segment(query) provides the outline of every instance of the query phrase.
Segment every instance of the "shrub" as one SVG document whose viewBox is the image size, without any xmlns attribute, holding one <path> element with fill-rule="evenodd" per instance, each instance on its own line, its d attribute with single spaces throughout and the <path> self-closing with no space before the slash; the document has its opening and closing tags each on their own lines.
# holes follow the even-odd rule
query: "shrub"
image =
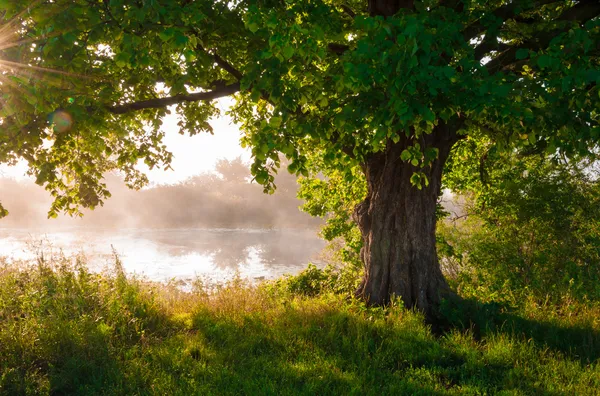
<svg viewBox="0 0 600 396">
<path fill-rule="evenodd" d="M 529 158 L 510 158 L 502 170 L 490 175 L 490 184 L 471 197 L 470 203 L 467 207 L 468 219 L 442 222 L 438 228 L 438 236 L 442 245 L 447 247 L 439 250 L 443 261 L 459 267 L 458 286 L 472 294 L 481 288 L 480 298 L 496 298 L 500 295 L 518 302 L 524 300 L 520 297 L 532 293 L 539 300 L 549 299 L 559 301 L 566 295 L 583 301 L 587 299 L 600 300 L 600 289 L 597 285 L 600 281 L 600 179 L 594 177 L 593 169 L 588 165 L 554 163 L 539 157 Z"/>
</svg>

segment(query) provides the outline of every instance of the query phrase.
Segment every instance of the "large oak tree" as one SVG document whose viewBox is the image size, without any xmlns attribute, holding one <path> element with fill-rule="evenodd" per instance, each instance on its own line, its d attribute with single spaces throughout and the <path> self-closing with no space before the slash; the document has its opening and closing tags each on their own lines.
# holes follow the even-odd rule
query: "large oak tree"
<svg viewBox="0 0 600 396">
<path fill-rule="evenodd" d="M 448 290 L 435 251 L 435 212 L 445 163 L 460 138 L 484 136 L 503 149 L 525 147 L 551 155 L 584 155 L 595 148 L 599 139 L 600 2 L 593 0 L 350 0 L 42 0 L 31 2 L 0 0 L 0 121 L 0 162 L 11 163 L 23 158 L 38 181 L 56 198 L 49 215 L 62 211 L 76 212 L 78 206 L 93 207 L 110 195 L 101 180 L 104 172 L 120 168 L 134 187 L 145 181 L 135 166 L 141 159 L 151 166 L 169 164 L 170 154 L 162 143 L 161 118 L 173 110 L 181 116 L 181 133 L 213 132 L 207 120 L 220 113 L 214 99 L 233 95 L 232 116 L 240 125 L 255 159 L 251 169 L 256 181 L 271 189 L 281 153 L 290 160 L 289 172 L 307 175 L 307 158 L 318 158 L 322 167 L 345 172 L 347 183 L 352 183 L 358 165 L 367 181 L 367 197 L 356 207 L 353 217 L 362 232 L 365 275 L 358 293 L 373 304 L 385 304 L 394 295 L 430 314 Z"/>
</svg>

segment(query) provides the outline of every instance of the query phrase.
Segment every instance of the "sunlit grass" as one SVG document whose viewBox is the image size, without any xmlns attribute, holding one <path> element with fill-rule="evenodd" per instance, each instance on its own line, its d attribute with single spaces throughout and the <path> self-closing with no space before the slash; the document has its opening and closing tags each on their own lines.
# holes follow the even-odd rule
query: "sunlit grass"
<svg viewBox="0 0 600 396">
<path fill-rule="evenodd" d="M 83 262 L 75 265 L 59 258 L 53 262 L 32 263 L 28 266 L 0 266 L 0 393 L 7 394 L 338 394 L 554 394 L 594 394 L 600 386 L 598 331 L 600 326 L 593 318 L 599 314 L 598 307 L 579 310 L 572 317 L 543 318 L 562 307 L 538 307 L 508 314 L 489 306 L 465 305 L 480 322 L 457 324 L 469 316 L 447 307 L 456 324 L 436 336 L 423 322 L 422 316 L 396 305 L 386 308 L 369 308 L 349 297 L 350 277 L 313 268 L 294 278 L 254 287 L 238 279 L 209 294 L 198 283 L 191 292 L 184 292 L 173 286 L 126 278 L 118 261 L 110 273 L 94 274 L 87 271 Z"/>
</svg>

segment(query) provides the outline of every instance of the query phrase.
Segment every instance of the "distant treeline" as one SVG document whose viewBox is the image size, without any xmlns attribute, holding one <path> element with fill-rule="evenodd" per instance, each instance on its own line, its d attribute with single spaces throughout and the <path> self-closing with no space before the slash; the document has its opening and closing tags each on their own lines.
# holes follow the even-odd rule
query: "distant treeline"
<svg viewBox="0 0 600 396">
<path fill-rule="evenodd" d="M 221 160 L 217 162 L 214 173 L 199 174 L 175 185 L 160 185 L 137 191 L 127 188 L 123 180 L 117 175 L 107 175 L 106 182 L 113 196 L 104 205 L 92 211 L 85 209 L 83 219 L 60 215 L 58 219 L 47 219 L 47 212 L 50 207 L 51 198 L 46 190 L 30 181 L 18 181 L 6 178 L 0 180 L 0 199 L 11 214 L 0 221 L 0 227 L 96 226 L 103 227 L 156 227 L 179 228 L 196 227 L 249 228 L 264 227 L 309 228 L 318 227 L 320 221 L 297 209 L 303 203 L 296 198 L 297 185 L 295 177 L 283 171 L 276 177 L 277 191 L 272 195 L 264 194 L 261 186 L 251 182 L 251 176 L 247 165 L 239 158 L 234 160 Z"/>
</svg>

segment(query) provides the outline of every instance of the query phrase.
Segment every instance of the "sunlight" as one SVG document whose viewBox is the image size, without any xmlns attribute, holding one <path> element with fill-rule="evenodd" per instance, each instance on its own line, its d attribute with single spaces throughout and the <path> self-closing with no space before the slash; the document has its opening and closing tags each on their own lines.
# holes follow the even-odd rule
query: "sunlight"
<svg viewBox="0 0 600 396">
<path fill-rule="evenodd" d="M 88 76 L 67 72 L 62 71 L 54 69 L 36 66 L 15 62 L 0 59 L 0 66 L 4 65 L 5 66 L 10 66 L 18 68 L 22 68 L 34 70 L 44 72 L 50 73 L 59 74 L 71 77 L 85 78 L 88 79 Z"/>
<path fill-rule="evenodd" d="M 35 113 L 47 114 L 48 125 L 57 132 L 65 132 L 71 129 L 73 125 L 72 115 L 65 111 L 59 109 L 48 114 L 48 110 L 41 110 L 47 107 L 41 105 L 45 102 L 43 94 L 39 91 L 50 87 L 63 90 L 73 88 L 73 79 L 89 80 L 91 77 L 49 67 L 44 67 L 42 61 L 42 49 L 49 39 L 66 34 L 64 29 L 43 33 L 36 33 L 31 28 L 32 24 L 36 22 L 31 11 L 43 2 L 40 0 L 35 0 L 17 14 L 7 18 L 7 11 L 0 13 L 0 91 L 4 94 L 0 99 L 0 118 L 3 122 L 8 119 L 11 124 L 17 124 L 17 128 L 25 128 L 18 115 L 19 111 L 32 107 Z M 44 17 L 52 20 L 55 14 L 62 11 L 60 6 L 49 13 L 45 12 Z M 71 97 L 68 103 L 72 103 Z"/>
<path fill-rule="evenodd" d="M 17 28 L 13 26 L 26 14 L 30 12 L 32 8 L 34 8 L 41 3 L 41 0 L 34 0 L 30 5 L 14 16 L 0 27 L 0 45 L 3 45 L 0 49 L 4 49 L 11 36 L 14 35 L 17 30 Z"/>
<path fill-rule="evenodd" d="M 45 41 L 51 38 L 59 36 L 65 33 L 64 31 L 54 31 L 47 34 L 30 37 L 22 37 L 31 21 L 27 16 L 37 6 L 43 2 L 40 0 L 35 0 L 27 7 L 4 23 L 0 23 L 0 51 L 4 51 L 16 47 L 29 46 L 31 52 L 34 52 L 38 46 L 40 41 Z M 6 54 L 0 53 L 0 77 L 2 84 L 18 90 L 21 94 L 26 93 L 23 89 L 8 78 L 9 75 L 23 77 L 30 79 L 32 76 L 31 72 L 38 72 L 46 74 L 42 79 L 47 83 L 58 86 L 63 84 L 64 80 L 51 77 L 52 74 L 65 76 L 75 78 L 89 79 L 89 76 L 82 75 L 32 64 L 28 62 L 21 62 L 15 59 L 10 60 L 6 58 Z M 33 60 L 41 61 L 41 58 L 34 58 Z"/>
</svg>

